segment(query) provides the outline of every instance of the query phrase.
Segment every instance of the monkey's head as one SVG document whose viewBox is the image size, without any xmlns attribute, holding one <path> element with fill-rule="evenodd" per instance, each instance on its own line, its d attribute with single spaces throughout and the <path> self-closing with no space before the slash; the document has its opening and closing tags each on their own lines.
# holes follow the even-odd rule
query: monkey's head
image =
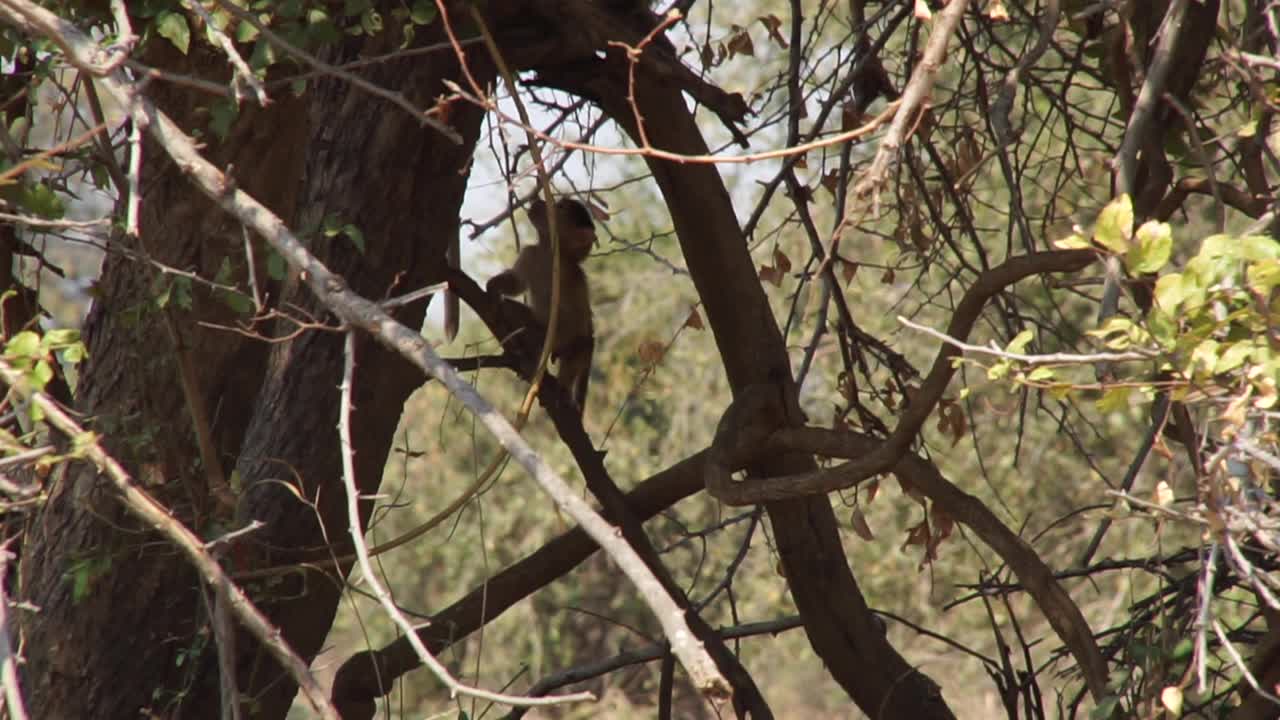
<svg viewBox="0 0 1280 720">
<path fill-rule="evenodd" d="M 593 221 L 589 210 L 579 201 L 569 198 L 560 198 L 555 205 L 557 228 L 560 236 L 561 252 L 564 257 L 574 262 L 580 263 L 588 256 L 596 239 Z M 540 243 L 550 244 L 550 233 L 548 227 L 547 206 L 541 199 L 535 199 L 528 207 L 528 215 L 538 234 Z"/>
</svg>

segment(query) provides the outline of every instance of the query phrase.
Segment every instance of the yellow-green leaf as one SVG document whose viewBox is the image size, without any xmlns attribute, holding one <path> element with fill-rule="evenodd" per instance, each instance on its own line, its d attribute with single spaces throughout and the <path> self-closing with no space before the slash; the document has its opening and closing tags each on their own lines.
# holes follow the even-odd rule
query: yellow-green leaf
<svg viewBox="0 0 1280 720">
<path fill-rule="evenodd" d="M 1094 240 L 1115 254 L 1125 254 L 1130 248 L 1134 218 L 1132 203 L 1128 195 L 1124 194 L 1116 198 L 1103 209 L 1099 216 L 1094 229 Z"/>
<path fill-rule="evenodd" d="M 1006 360 L 1002 360 L 993 365 L 988 369 L 987 378 L 994 381 L 1002 379 L 1007 376 L 1012 364 Z"/>
<path fill-rule="evenodd" d="M 1219 344 L 1216 340 L 1210 339 L 1206 339 L 1199 343 L 1192 352 L 1191 357 L 1192 368 L 1199 366 L 1211 371 L 1216 366 L 1218 359 Z"/>
<path fill-rule="evenodd" d="M 1127 410 L 1129 397 L 1133 388 L 1124 386 L 1108 388 L 1100 399 L 1096 402 L 1096 406 L 1099 411 L 1105 413 Z"/>
<path fill-rule="evenodd" d="M 157 15 L 156 24 L 156 30 L 159 35 L 169 40 L 184 55 L 188 53 L 190 38 L 190 31 L 186 19 L 182 14 L 170 11 L 162 11 Z"/>
<path fill-rule="evenodd" d="M 1174 313 L 1185 296 L 1183 277 L 1182 273 L 1171 273 L 1161 276 L 1156 282 L 1154 292 L 1154 298 L 1157 306 L 1162 310 L 1168 313 Z"/>
<path fill-rule="evenodd" d="M 1052 368 L 1042 366 L 1034 369 L 1028 374 L 1028 380 L 1034 382 L 1044 382 L 1054 380 L 1055 374 Z"/>
<path fill-rule="evenodd" d="M 1221 352 L 1216 362 L 1213 366 L 1212 371 L 1215 375 L 1228 372 L 1240 367 L 1249 356 L 1253 348 L 1252 340 L 1247 340 L 1234 343 Z"/>
<path fill-rule="evenodd" d="M 1020 332 L 1006 347 L 1006 351 L 1010 353 L 1021 354 L 1033 338 L 1033 332 L 1028 329 Z"/>
<path fill-rule="evenodd" d="M 20 332 L 6 343 L 5 354 L 11 357 L 21 357 L 28 358 L 40 355 L 40 335 L 30 330 Z"/>
<path fill-rule="evenodd" d="M 1125 257 L 1125 264 L 1130 273 L 1153 273 L 1159 271 L 1169 261 L 1172 245 L 1172 234 L 1169 224 L 1156 221 L 1148 221 L 1139 228 L 1136 234 L 1136 241 Z"/>
<path fill-rule="evenodd" d="M 1175 718 L 1181 716 L 1183 704 L 1183 694 L 1181 688 L 1174 686 L 1166 686 L 1161 693 L 1161 702 L 1164 706 Z"/>
<path fill-rule="evenodd" d="M 1280 243 L 1269 237 L 1252 235 L 1239 238 L 1239 254 L 1243 259 L 1253 261 L 1272 259 L 1280 257 Z"/>
<path fill-rule="evenodd" d="M 1056 248 L 1064 250 L 1085 249 L 1091 247 L 1088 240 L 1076 233 L 1073 233 L 1066 237 L 1053 241 L 1053 244 Z"/>
<path fill-rule="evenodd" d="M 1273 288 L 1280 284 L 1280 260 L 1274 259 L 1264 259 L 1249 265 L 1246 272 L 1247 282 L 1250 289 L 1261 295 L 1268 296 Z"/>
</svg>

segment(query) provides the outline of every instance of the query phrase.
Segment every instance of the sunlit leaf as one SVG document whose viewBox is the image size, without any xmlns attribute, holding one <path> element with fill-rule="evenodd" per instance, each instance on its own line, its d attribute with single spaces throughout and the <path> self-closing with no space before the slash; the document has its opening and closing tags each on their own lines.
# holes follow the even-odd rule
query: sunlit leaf
<svg viewBox="0 0 1280 720">
<path fill-rule="evenodd" d="M 1125 254 L 1130 248 L 1134 218 L 1132 202 L 1126 193 L 1120 196 L 1107 205 L 1100 214 L 1094 229 L 1094 238 L 1101 245 L 1116 254 Z"/>
<path fill-rule="evenodd" d="M 179 13 L 165 10 L 159 13 L 156 18 L 156 32 L 161 36 L 167 39 L 184 55 L 188 52 L 190 40 L 190 30 L 185 17 Z"/>
<path fill-rule="evenodd" d="M 1153 273 L 1161 270 L 1170 258 L 1172 246 L 1172 230 L 1166 222 L 1148 221 L 1138 229 L 1133 246 L 1125 258 L 1125 264 L 1130 273 Z"/>
<path fill-rule="evenodd" d="M 1181 688 L 1174 686 L 1167 686 L 1161 691 L 1160 698 L 1162 704 L 1175 718 L 1181 715 L 1183 703 L 1183 694 Z"/>
<path fill-rule="evenodd" d="M 1087 239 L 1074 233 L 1066 237 L 1053 241 L 1054 247 L 1064 250 L 1086 249 L 1092 246 Z"/>
<path fill-rule="evenodd" d="M 1028 329 L 1020 332 L 1006 347 L 1006 352 L 1014 354 L 1021 354 L 1032 340 L 1034 336 L 1033 332 Z"/>
</svg>

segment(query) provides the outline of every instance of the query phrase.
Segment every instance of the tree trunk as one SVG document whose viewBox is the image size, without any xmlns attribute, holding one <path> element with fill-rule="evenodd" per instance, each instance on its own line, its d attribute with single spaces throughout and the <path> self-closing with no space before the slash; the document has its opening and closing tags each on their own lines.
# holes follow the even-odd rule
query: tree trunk
<svg viewBox="0 0 1280 720">
<path fill-rule="evenodd" d="M 224 302 L 196 285 L 189 311 L 175 301 L 160 309 L 155 300 L 169 279 L 132 257 L 109 254 L 85 334 L 90 353 L 77 389 L 76 405 L 118 458 L 178 517 L 209 539 L 255 518 L 268 524 L 233 552 L 236 572 L 291 561 L 304 549 L 347 539 L 335 425 L 342 342 L 338 333 L 312 329 L 277 345 L 198 325 L 197 320 L 230 327 L 239 319 Z M 53 485 L 48 503 L 29 528 L 21 565 L 22 596 L 41 609 L 21 616 L 27 655 L 23 681 L 35 718 L 133 718 L 148 709 L 162 716 L 219 717 L 218 675 L 204 591 L 183 557 L 130 518 L 91 467 L 81 464 Z M 457 226 L 469 160 L 483 114 L 471 107 L 455 107 L 450 121 L 467 139 L 458 146 L 399 110 L 339 80 L 315 80 L 301 101 L 280 89 L 266 111 L 244 106 L 230 138 L 218 144 L 206 130 L 207 156 L 222 167 L 233 166 L 238 185 L 302 229 L 332 213 L 364 231 L 363 251 L 347 237 L 313 238 L 313 250 L 359 292 L 373 298 L 413 290 L 442 277 L 444 250 Z M 172 267 L 214 278 L 225 262 L 245 278 L 242 230 L 191 185 L 153 142 L 144 149 L 142 239 L 122 245 Z M 364 492 L 375 491 L 405 398 L 423 381 L 420 373 L 372 343 L 359 343 L 354 434 L 358 479 Z M 248 588 L 299 654 L 310 660 L 329 631 L 344 569 L 336 577 L 284 575 Z M 215 517 L 177 369 L 180 351 L 191 361 L 224 469 L 235 468 L 245 488 L 234 517 Z M 363 76 L 428 109 L 444 90 L 441 79 L 461 80 L 452 53 L 436 53 L 373 67 Z M 252 717 L 284 717 L 296 689 L 243 633 L 236 644 L 241 693 L 253 698 Z M 225 74 L 225 58 L 197 51 L 185 59 L 162 42 L 152 42 L 147 64 L 204 77 Z M 204 129 L 198 110 L 209 98 L 154 83 L 147 92 L 188 131 Z M 333 322 L 295 282 L 274 288 L 258 263 L 260 285 L 285 313 L 293 302 L 329 324 Z M 333 60 L 396 49 L 389 32 L 378 39 L 350 39 Z M 422 323 L 424 302 L 400 314 L 409 325 Z M 280 482 L 292 484 L 314 508 L 280 487 Z"/>
</svg>

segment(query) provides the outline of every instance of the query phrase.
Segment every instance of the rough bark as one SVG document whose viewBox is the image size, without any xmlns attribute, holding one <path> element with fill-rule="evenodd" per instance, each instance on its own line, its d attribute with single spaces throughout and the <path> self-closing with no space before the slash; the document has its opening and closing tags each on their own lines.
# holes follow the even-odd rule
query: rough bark
<svg viewBox="0 0 1280 720">
<path fill-rule="evenodd" d="M 177 660 L 200 649 L 201 598 L 194 574 L 181 557 L 130 520 L 90 466 L 75 465 L 53 484 L 46 506 L 29 526 L 20 566 L 23 597 L 40 609 L 19 616 L 25 639 L 24 687 L 36 717 L 135 717 L 141 708 L 170 709 L 190 682 L 191 665 Z M 177 349 L 153 300 L 168 278 L 134 257 L 135 253 L 211 278 L 225 259 L 236 265 L 241 257 L 240 230 L 187 183 L 154 143 L 144 142 L 141 240 L 119 240 L 108 254 L 83 335 L 91 356 L 81 369 L 75 405 L 114 453 L 185 521 L 205 520 L 209 502 L 199 493 L 201 477 L 191 420 L 177 382 Z M 228 324 L 236 319 L 228 307 L 197 286 L 190 311 L 169 307 L 187 351 L 197 358 L 197 384 L 208 408 L 217 408 L 216 445 L 234 458 L 266 348 L 236 335 L 197 326 L 199 320 Z M 278 212 L 292 215 L 294 179 L 300 171 L 302 128 L 298 111 L 287 97 L 265 112 L 247 108 L 227 143 L 212 143 L 208 153 L 221 164 L 234 164 L 237 181 Z M 158 43 L 145 60 L 181 71 L 207 70 L 215 75 L 222 59 L 198 53 L 186 60 Z M 151 88 L 152 97 L 182 122 L 197 124 L 195 108 L 204 100 L 159 84 Z M 76 577 L 86 581 L 83 598 L 75 598 Z"/>
<path fill-rule="evenodd" d="M 31 524 L 22 563 L 24 597 L 42 609 L 23 618 L 28 660 L 24 681 L 37 717 L 135 717 L 143 709 L 198 718 L 219 716 L 216 659 L 209 639 L 207 613 L 196 577 L 174 551 L 128 521 L 90 468 L 79 466 L 57 484 L 43 513 Z M 360 292 L 372 297 L 413 289 L 441 277 L 445 235 L 457 225 L 467 163 L 479 128 L 480 112 L 461 107 L 452 122 L 470 141 L 460 147 L 421 126 L 416 119 L 339 81 L 316 81 L 301 101 L 282 90 L 265 112 L 245 106 L 231 138 L 206 150 L 215 163 L 234 166 L 237 183 L 300 228 L 331 213 L 362 228 L 367 245 L 362 253 L 345 237 L 317 240 L 315 250 Z M 245 486 L 237 518 L 221 518 L 223 531 L 234 521 L 263 520 L 268 526 L 233 556 L 239 567 L 275 564 L 292 556 L 286 549 L 320 547 L 327 538 L 345 538 L 337 460 L 336 421 L 341 338 L 315 329 L 278 346 L 196 326 L 199 319 L 227 325 L 236 319 L 227 306 L 198 291 L 190 313 L 169 308 L 197 369 L 198 386 L 215 419 L 214 434 L 225 468 L 236 468 Z M 77 409 L 95 418 L 94 426 L 138 476 L 164 482 L 150 488 L 186 521 L 207 520 L 212 505 L 201 494 L 199 463 L 189 415 L 178 385 L 173 343 L 158 311 L 146 305 L 157 294 L 155 275 L 130 257 L 114 254 L 107 260 L 85 336 L 91 355 L 78 387 Z M 243 269 L 241 230 L 191 187 L 150 142 L 144 153 L 143 237 L 131 251 L 213 278 L 225 259 Z M 404 399 L 423 379 L 401 360 L 368 343 L 360 344 L 355 441 L 358 479 L 366 491 L 376 488 Z M 332 621 L 340 584 L 284 578 L 252 588 L 291 646 L 308 659 L 319 649 Z M 444 90 L 441 78 L 460 79 L 453 56 L 439 53 L 372 68 L 364 77 L 402 91 L 411 101 L 428 108 Z M 253 717 L 284 717 L 296 689 L 243 634 L 237 642 L 240 689 L 254 698 Z M 196 109 L 208 99 L 156 84 L 149 90 L 165 110 L 190 129 L 203 126 Z M 187 62 L 157 42 L 150 64 L 211 77 L 226 65 L 222 58 L 198 55 Z M 70 571 L 78 562 L 92 570 L 89 595 L 76 602 Z M 302 291 L 288 286 L 271 294 L 326 317 Z M 382 53 L 395 48 L 386 36 L 337 51 Z M 270 481 L 296 482 L 314 509 Z M 421 303 L 401 314 L 405 323 L 421 323 Z"/>
<path fill-rule="evenodd" d="M 307 99 L 311 128 L 297 227 L 313 227 L 330 214 L 363 230 L 366 244 L 364 251 L 342 236 L 317 241 L 312 249 L 358 293 L 374 299 L 418 288 L 441 279 L 446 239 L 457 231 L 468 166 L 483 114 L 465 105 L 451 115 L 451 125 L 465 137 L 460 146 L 340 80 L 324 79 L 308 90 Z M 343 337 L 335 332 L 310 332 L 273 349 L 236 470 L 248 485 L 242 515 L 266 523 L 265 532 L 254 537 L 254 564 L 272 566 L 293 560 L 329 540 L 345 547 L 347 535 L 336 426 Z M 363 494 L 377 491 L 405 399 L 425 380 L 418 369 L 374 342 L 359 340 L 352 423 L 357 482 Z M 293 574 L 260 584 L 256 596 L 301 656 L 315 657 L 331 625 L 349 564 L 327 580 Z M 372 83 L 396 88 L 419 107 L 428 107 L 446 90 L 441 80 L 462 81 L 453 55 L 439 53 L 384 64 L 364 74 Z M 237 644 L 241 688 L 254 699 L 254 717 L 283 717 L 295 693 L 294 685 L 263 651 L 243 636 Z M 394 50 L 391 39 L 374 40 L 361 46 L 351 43 L 333 62 Z M 307 289 L 288 289 L 284 299 L 321 317 L 327 316 Z M 398 319 L 414 328 L 422 323 L 425 304 L 420 302 L 397 313 Z M 473 60 L 470 71 L 483 84 L 490 78 L 486 63 Z M 277 481 L 294 483 L 312 507 L 301 503 Z M 218 689 L 212 679 L 201 689 L 211 702 Z M 422 37 L 421 42 L 438 42 L 440 37 Z"/>
</svg>

